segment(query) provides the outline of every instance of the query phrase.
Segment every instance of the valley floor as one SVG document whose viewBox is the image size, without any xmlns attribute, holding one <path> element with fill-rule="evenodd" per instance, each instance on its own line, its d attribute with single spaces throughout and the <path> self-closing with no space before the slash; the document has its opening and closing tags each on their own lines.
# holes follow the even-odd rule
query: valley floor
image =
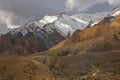
<svg viewBox="0 0 120 80">
<path fill-rule="evenodd" d="M 11 55 L 13 56 L 1 56 L 0 59 L 0 79 L 3 80 L 120 80 L 120 50 L 114 50 L 112 51 L 99 52 L 89 53 L 84 53 L 82 54 L 78 52 L 78 53 L 74 55 L 58 56 L 42 55 L 38 54 L 27 56 L 26 57 Z"/>
</svg>

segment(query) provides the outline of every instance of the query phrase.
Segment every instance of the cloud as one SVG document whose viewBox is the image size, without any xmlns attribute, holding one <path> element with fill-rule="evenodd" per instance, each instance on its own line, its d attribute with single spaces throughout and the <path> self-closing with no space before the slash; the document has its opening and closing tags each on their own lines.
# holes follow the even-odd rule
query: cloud
<svg viewBox="0 0 120 80">
<path fill-rule="evenodd" d="M 120 0 L 108 0 L 110 4 L 110 5 L 115 6 L 116 6 L 120 5 Z"/>
<path fill-rule="evenodd" d="M 74 9 L 81 10 L 89 7 L 99 3 L 103 3 L 107 2 L 108 3 L 112 6 L 116 6 L 120 5 L 120 0 L 67 0 L 65 3 L 66 8 L 64 9 L 69 12 L 70 11 Z"/>
<path fill-rule="evenodd" d="M 72 10 L 75 6 L 75 4 L 76 4 L 74 0 L 67 0 L 65 3 L 66 9 L 64 10 L 68 11 Z"/>
<path fill-rule="evenodd" d="M 70 11 L 76 8 L 77 10 L 81 10 L 89 7 L 94 5 L 98 3 L 102 3 L 108 1 L 106 0 L 67 0 L 65 3 L 66 9 L 64 10 L 69 11 Z"/>
<path fill-rule="evenodd" d="M 43 17 L 44 15 L 51 14 L 55 14 L 60 13 L 64 11 L 64 4 L 65 0 L 50 0 L 52 1 L 48 0 L 0 0 L 0 19 L 1 17 L 0 21 L 4 21 L 6 24 L 11 25 L 18 25 L 22 24 L 27 21 L 37 19 Z"/>
<path fill-rule="evenodd" d="M 26 19 L 21 16 L 18 15 L 13 12 L 7 11 L 0 11 L 0 22 L 5 23 L 9 25 L 10 25 L 12 24 L 17 25 L 25 21 Z M 21 22 L 21 20 L 22 20 L 22 21 Z"/>
</svg>

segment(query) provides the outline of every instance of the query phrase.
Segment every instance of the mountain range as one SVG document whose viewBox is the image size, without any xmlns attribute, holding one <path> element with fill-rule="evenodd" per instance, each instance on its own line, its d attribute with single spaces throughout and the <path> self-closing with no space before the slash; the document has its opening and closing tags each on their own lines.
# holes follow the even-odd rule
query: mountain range
<svg viewBox="0 0 120 80">
<path fill-rule="evenodd" d="M 11 53 L 22 55 L 32 54 L 38 52 L 47 50 L 57 44 L 63 40 L 68 38 L 72 36 L 76 30 L 83 30 L 88 26 L 94 25 L 95 23 L 100 21 L 101 19 L 109 14 L 109 12 L 103 12 L 99 13 L 93 13 L 95 14 L 89 13 L 81 13 L 71 16 L 69 16 L 65 14 L 60 14 L 52 16 L 47 15 L 40 20 L 29 22 L 25 24 L 18 28 L 13 29 L 5 35 L 1 36 L 0 41 L 1 41 L 0 46 L 0 54 L 5 54 L 9 52 L 9 54 L 13 54 Z M 8 37 L 10 38 L 7 38 Z"/>
<path fill-rule="evenodd" d="M 86 12 L 82 12 L 78 14 L 72 15 L 74 16 L 69 16 L 63 13 L 61 14 L 50 16 L 48 15 L 44 17 L 40 20 L 29 22 L 25 24 L 18 28 L 9 31 L 7 34 L 1 35 L 0 40 L 0 64 L 1 62 L 0 69 L 0 79 L 7 80 L 120 80 L 120 14 L 119 7 L 117 7 L 110 12 L 100 12 L 94 13 Z"/>
</svg>

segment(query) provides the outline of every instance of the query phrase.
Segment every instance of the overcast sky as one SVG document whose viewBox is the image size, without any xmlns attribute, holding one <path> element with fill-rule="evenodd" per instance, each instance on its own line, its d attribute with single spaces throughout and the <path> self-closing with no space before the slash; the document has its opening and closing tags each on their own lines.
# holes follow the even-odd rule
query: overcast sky
<svg viewBox="0 0 120 80">
<path fill-rule="evenodd" d="M 0 23 L 6 23 L 8 25 L 20 25 L 26 21 L 29 21 L 31 19 L 35 19 L 43 17 L 44 15 L 51 14 L 56 14 L 64 12 L 71 13 L 76 10 L 80 11 L 86 8 L 90 7 L 99 3 L 108 3 L 113 6 L 118 5 L 119 5 L 120 1 L 120 0 L 0 0 Z M 0 29 L 2 29 L 1 27 Z"/>
</svg>

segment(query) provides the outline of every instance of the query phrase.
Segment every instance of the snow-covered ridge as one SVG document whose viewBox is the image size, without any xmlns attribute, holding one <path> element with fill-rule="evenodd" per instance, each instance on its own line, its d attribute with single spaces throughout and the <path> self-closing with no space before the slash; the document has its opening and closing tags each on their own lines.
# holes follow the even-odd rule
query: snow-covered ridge
<svg viewBox="0 0 120 80">
<path fill-rule="evenodd" d="M 119 15 L 120 13 L 120 6 L 115 7 L 112 11 L 111 10 L 110 16 L 113 16 L 114 17 Z"/>
<path fill-rule="evenodd" d="M 110 12 L 100 12 L 98 13 L 80 13 L 76 15 L 70 16 L 73 18 L 77 20 L 77 21 L 81 21 L 86 24 L 85 26 L 89 25 L 87 24 L 92 24 L 92 25 L 97 23 L 103 19 L 104 17 L 108 16 Z"/>
<path fill-rule="evenodd" d="M 44 18 L 40 20 L 40 22 L 45 24 L 54 22 L 54 21 L 58 19 L 58 16 L 57 15 L 53 16 L 45 15 L 47 16 L 42 17 Z"/>
<path fill-rule="evenodd" d="M 117 11 L 115 12 L 110 16 L 118 16 L 120 13 L 120 11 Z"/>
<path fill-rule="evenodd" d="M 13 34 L 15 34 L 19 32 L 23 34 L 24 35 L 25 35 L 29 32 L 32 32 L 38 35 L 39 34 L 40 35 L 42 35 L 38 33 L 41 33 L 41 31 L 43 36 L 45 34 L 42 32 L 43 30 L 47 32 L 45 35 L 47 34 L 51 34 L 55 32 L 53 31 L 57 31 L 60 34 L 66 38 L 72 36 L 72 35 L 75 31 L 79 29 L 79 30 L 83 30 L 84 29 L 90 24 L 95 24 L 105 17 L 109 15 L 109 12 L 100 12 L 102 13 L 98 12 L 100 13 L 80 13 L 72 16 L 64 15 L 66 14 L 55 15 L 51 16 L 47 15 L 40 20 L 38 21 L 30 22 L 10 32 Z"/>
</svg>

